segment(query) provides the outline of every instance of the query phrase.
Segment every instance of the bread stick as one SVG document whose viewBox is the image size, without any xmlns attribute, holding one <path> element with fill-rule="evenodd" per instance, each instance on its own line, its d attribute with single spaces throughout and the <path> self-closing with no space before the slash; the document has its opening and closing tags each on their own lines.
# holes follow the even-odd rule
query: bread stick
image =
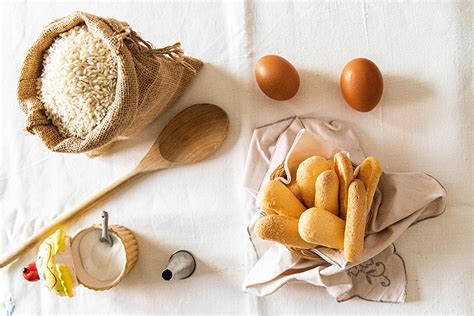
<svg viewBox="0 0 474 316">
<path fill-rule="evenodd" d="M 352 262 L 356 261 L 362 253 L 364 248 L 364 241 L 366 224 L 368 212 L 366 200 L 367 200 L 367 196 L 365 187 L 362 181 L 356 179 L 350 184 L 348 192 L 348 203 L 346 223 L 344 238 L 344 255 L 347 261 Z"/>
<path fill-rule="evenodd" d="M 322 172 L 328 170 L 332 168 L 332 162 L 325 159 L 325 158 L 318 156 L 313 156 L 303 161 L 299 166 L 296 173 L 296 181 L 303 200 L 305 204 L 308 208 L 314 206 L 315 190 L 315 184 L 318 177 Z"/>
<path fill-rule="evenodd" d="M 339 187 L 339 180 L 337 174 L 332 170 L 326 170 L 319 175 L 316 181 L 315 192 L 315 199 L 314 206 L 329 211 L 335 215 L 338 216 L 339 209 L 338 205 Z"/>
<path fill-rule="evenodd" d="M 293 179 L 287 186 L 287 187 L 295 196 L 299 201 L 302 201 L 301 193 L 295 179 Z"/>
<path fill-rule="evenodd" d="M 278 214 L 294 218 L 299 218 L 302 212 L 306 209 L 304 206 L 284 184 L 278 180 L 272 180 L 265 184 L 262 190 L 261 199 L 262 209 L 267 210 L 273 211 Z"/>
<path fill-rule="evenodd" d="M 271 215 L 260 218 L 257 222 L 254 228 L 254 231 L 261 239 L 273 241 L 287 246 L 305 249 L 314 248 L 316 245 L 304 241 L 300 236 L 298 232 L 298 220 L 284 216 L 278 215 Z"/>
<path fill-rule="evenodd" d="M 298 227 L 298 231 L 302 239 L 310 243 L 337 249 L 344 249 L 344 239 L 345 221 L 341 219 L 332 213 L 320 208 L 310 208 L 303 213 L 300 218 Z"/>
<path fill-rule="evenodd" d="M 367 208 L 370 213 L 374 195 L 382 172 L 382 169 L 380 163 L 376 158 L 372 157 L 368 157 L 362 162 L 359 173 L 356 178 L 361 180 L 364 184 L 367 194 Z"/>
<path fill-rule="evenodd" d="M 261 205 L 260 210 L 261 208 L 261 213 L 264 215 L 278 215 L 278 213 L 277 213 L 272 209 L 268 209 L 263 205 Z"/>
<path fill-rule="evenodd" d="M 346 219 L 347 205 L 347 192 L 350 184 L 353 179 L 353 170 L 352 163 L 346 155 L 339 151 L 334 157 L 334 168 L 339 180 L 339 215 L 342 219 Z"/>
</svg>

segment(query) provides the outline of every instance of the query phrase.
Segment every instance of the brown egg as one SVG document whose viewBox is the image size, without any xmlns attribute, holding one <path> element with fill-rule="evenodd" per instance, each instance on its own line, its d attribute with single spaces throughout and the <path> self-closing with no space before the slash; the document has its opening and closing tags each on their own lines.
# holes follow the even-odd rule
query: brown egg
<svg viewBox="0 0 474 316">
<path fill-rule="evenodd" d="M 292 98 L 298 91 L 300 83 L 300 79 L 297 71 L 292 64 L 282 57 L 274 55 L 266 55 L 257 62 L 255 69 L 255 74 L 257 83 L 261 90 L 269 97 L 275 100 L 282 101 Z"/>
<path fill-rule="evenodd" d="M 383 90 L 383 80 L 381 72 L 373 62 L 364 58 L 357 58 L 352 60 L 346 65 L 342 71 L 340 79 L 340 87 L 345 101 L 354 109 L 361 112 L 369 112 L 378 104 L 382 96 Z"/>
</svg>

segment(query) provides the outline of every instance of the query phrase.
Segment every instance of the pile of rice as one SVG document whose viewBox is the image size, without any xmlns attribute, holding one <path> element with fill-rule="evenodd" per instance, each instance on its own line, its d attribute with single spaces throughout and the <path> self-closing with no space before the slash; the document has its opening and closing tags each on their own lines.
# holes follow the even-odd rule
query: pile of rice
<svg viewBox="0 0 474 316">
<path fill-rule="evenodd" d="M 60 34 L 44 54 L 42 75 L 38 80 L 38 96 L 44 104 L 47 116 L 58 129 L 63 138 L 72 137 L 78 137 L 84 139 L 91 130 L 100 123 L 107 113 L 109 107 L 114 100 L 117 77 L 117 65 L 110 51 L 101 39 L 93 36 L 84 24 L 73 28 L 66 32 Z"/>
</svg>

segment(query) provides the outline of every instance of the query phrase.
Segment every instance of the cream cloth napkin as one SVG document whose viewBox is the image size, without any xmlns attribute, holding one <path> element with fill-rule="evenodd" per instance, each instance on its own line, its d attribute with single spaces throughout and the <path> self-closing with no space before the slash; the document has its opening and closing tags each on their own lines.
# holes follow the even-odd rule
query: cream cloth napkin
<svg viewBox="0 0 474 316">
<path fill-rule="evenodd" d="M 402 257 L 397 253 L 393 243 L 408 227 L 425 219 L 440 215 L 445 210 L 446 190 L 432 177 L 423 173 L 396 173 L 384 172 L 380 179 L 367 225 L 364 252 L 359 261 L 352 263 L 346 262 L 341 251 L 324 247 L 318 247 L 312 251 L 320 257 L 316 260 L 302 259 L 279 244 L 260 240 L 253 232 L 253 226 L 261 216 L 258 209 L 251 219 L 248 227 L 249 235 L 259 259 L 246 278 L 242 286 L 244 291 L 260 296 L 271 294 L 286 283 L 300 281 L 325 287 L 328 293 L 339 301 L 344 301 L 356 296 L 368 300 L 380 302 L 404 302 L 406 298 L 406 270 Z M 289 184 L 300 162 L 312 155 L 318 155 L 331 159 L 335 153 L 342 150 L 348 154 L 354 164 L 359 165 L 365 156 L 354 133 L 339 122 L 326 122 L 316 119 L 302 119 L 294 117 L 258 128 L 254 131 L 247 159 L 244 185 L 256 199 L 258 208 L 258 194 L 261 185 L 268 181 L 271 173 L 284 161 L 287 178 L 279 180 Z"/>
</svg>

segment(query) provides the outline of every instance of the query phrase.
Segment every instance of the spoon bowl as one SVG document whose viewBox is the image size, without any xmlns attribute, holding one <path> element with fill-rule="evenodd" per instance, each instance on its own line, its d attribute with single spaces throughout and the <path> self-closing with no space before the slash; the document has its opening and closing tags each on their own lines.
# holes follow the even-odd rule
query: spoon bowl
<svg viewBox="0 0 474 316">
<path fill-rule="evenodd" d="M 229 121 L 227 114 L 218 106 L 211 104 L 204 103 L 191 106 L 178 113 L 166 126 L 148 152 L 137 167 L 141 171 L 153 171 L 174 166 L 195 163 L 207 158 L 219 148 L 225 139 L 228 131 Z"/>
</svg>

